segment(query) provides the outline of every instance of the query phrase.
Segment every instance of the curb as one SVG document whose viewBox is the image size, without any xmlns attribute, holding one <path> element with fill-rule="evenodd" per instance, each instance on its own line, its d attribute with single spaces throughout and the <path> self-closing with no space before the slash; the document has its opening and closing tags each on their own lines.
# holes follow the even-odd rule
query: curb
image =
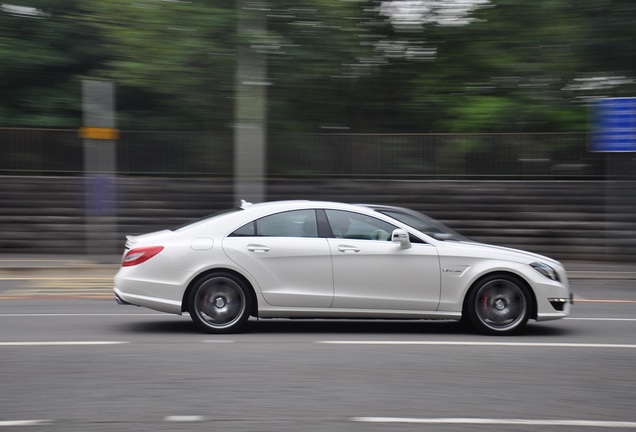
<svg viewBox="0 0 636 432">
<path fill-rule="evenodd" d="M 636 280 L 636 272 L 627 272 L 601 271 L 568 271 L 568 279 L 571 280 L 581 279 L 598 280 Z"/>
</svg>

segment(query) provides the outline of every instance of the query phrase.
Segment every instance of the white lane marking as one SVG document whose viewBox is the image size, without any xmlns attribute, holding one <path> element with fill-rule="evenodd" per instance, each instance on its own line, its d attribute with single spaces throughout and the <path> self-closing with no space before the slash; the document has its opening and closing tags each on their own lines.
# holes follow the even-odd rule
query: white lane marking
<svg viewBox="0 0 636 432">
<path fill-rule="evenodd" d="M 52 423 L 52 420 L 15 420 L 11 421 L 0 421 L 0 427 L 26 426 L 48 425 L 48 424 Z"/>
<path fill-rule="evenodd" d="M 636 349 L 636 344 L 605 344 L 583 343 L 548 343 L 514 342 L 473 342 L 451 341 L 393 341 L 371 340 L 367 341 L 359 340 L 334 340 L 330 341 L 317 341 L 316 343 L 322 344 L 345 345 L 402 345 L 457 346 L 490 346 L 513 347 L 542 347 L 565 348 L 619 348 Z"/>
<path fill-rule="evenodd" d="M 580 318 L 568 317 L 570 318 L 565 318 L 565 320 L 570 320 L 589 321 L 622 321 L 631 322 L 636 321 L 636 318 Z"/>
<path fill-rule="evenodd" d="M 166 422 L 200 422 L 205 421 L 205 417 L 196 415 L 184 416 L 186 415 L 174 415 L 172 416 L 168 416 L 164 418 L 165 423 Z"/>
<path fill-rule="evenodd" d="M 79 317 L 108 316 L 147 316 L 174 317 L 174 314 L 146 312 L 141 312 L 137 313 L 0 313 L 0 318 L 5 317 Z M 615 321 L 636 322 L 636 318 L 609 318 L 597 317 L 599 318 L 591 317 L 567 317 L 563 320 L 594 321 Z M 185 316 L 188 313 L 184 313 Z"/>
<path fill-rule="evenodd" d="M 217 343 L 222 344 L 226 343 L 227 344 L 236 342 L 233 340 L 203 340 L 203 343 Z"/>
<path fill-rule="evenodd" d="M 0 342 L 0 346 L 84 346 L 107 345 L 114 345 L 127 344 L 131 342 L 123 341 L 47 341 L 41 342 Z"/>
<path fill-rule="evenodd" d="M 87 313 L 60 314 L 44 313 L 26 313 L 22 314 L 0 314 L 0 317 L 83 317 L 106 316 L 153 316 L 168 317 L 175 316 L 171 314 L 159 313 L 132 313 L 128 314 L 118 313 L 97 313 L 93 314 Z"/>
<path fill-rule="evenodd" d="M 612 421 L 572 420 L 514 419 L 463 418 L 406 418 L 384 417 L 355 417 L 350 420 L 354 422 L 377 423 L 399 423 L 422 424 L 452 424 L 475 425 L 521 425 L 544 426 L 564 426 L 614 428 L 636 428 L 636 422 Z"/>
</svg>

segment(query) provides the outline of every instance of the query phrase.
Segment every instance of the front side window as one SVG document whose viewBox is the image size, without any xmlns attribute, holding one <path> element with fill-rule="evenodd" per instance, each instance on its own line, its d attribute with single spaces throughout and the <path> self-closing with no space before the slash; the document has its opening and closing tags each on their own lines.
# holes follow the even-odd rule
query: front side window
<svg viewBox="0 0 636 432">
<path fill-rule="evenodd" d="M 314 210 L 296 210 L 294 211 L 284 212 L 264 217 L 255 221 L 248 223 L 235 231 L 229 235 L 235 237 L 239 236 L 284 237 L 318 237 L 318 232 L 317 227 L 316 214 Z"/>
<path fill-rule="evenodd" d="M 325 210 L 334 237 L 348 239 L 374 240 L 387 241 L 391 241 L 391 234 L 397 227 L 378 219 L 365 215 L 346 211 L 334 210 Z"/>
<path fill-rule="evenodd" d="M 379 212 L 391 217 L 424 233 L 438 240 L 447 240 L 466 241 L 469 240 L 438 221 L 421 214 L 419 215 L 411 214 L 394 210 L 376 210 Z"/>
</svg>

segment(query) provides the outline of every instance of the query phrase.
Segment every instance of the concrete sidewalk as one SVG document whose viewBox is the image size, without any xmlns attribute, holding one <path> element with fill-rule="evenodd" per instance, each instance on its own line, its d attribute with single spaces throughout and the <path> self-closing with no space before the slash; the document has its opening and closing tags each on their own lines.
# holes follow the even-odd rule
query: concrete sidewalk
<svg viewBox="0 0 636 432">
<path fill-rule="evenodd" d="M 23 278 L 91 278 L 95 277 L 104 278 L 112 278 L 120 268 L 121 256 L 53 255 L 48 256 L 42 255 L 11 255 L 1 254 L 0 259 L 0 278 Z"/>
<path fill-rule="evenodd" d="M 121 255 L 102 255 L 98 256 L 80 255 L 16 255 L 0 254 L 0 273 L 4 274 L 27 273 L 49 273 L 56 274 L 70 272 L 83 275 L 97 273 L 102 275 L 107 274 L 115 274 L 120 266 Z M 620 263 L 597 261 L 589 261 L 583 262 L 575 261 L 569 262 L 564 260 L 564 264 L 570 279 L 607 279 L 636 280 L 636 263 Z"/>
<path fill-rule="evenodd" d="M 568 262 L 566 261 L 561 263 L 565 266 L 569 279 L 604 279 L 627 280 L 636 280 L 636 264 L 630 263 L 595 262 L 576 262 L 578 261 Z"/>
<path fill-rule="evenodd" d="M 18 254 L 14 255 L 4 254 L 0 254 L 0 269 L 38 268 L 46 269 L 47 268 L 54 268 L 67 267 L 74 268 L 85 267 L 108 266 L 119 267 L 121 260 L 121 255 L 34 255 Z"/>
</svg>

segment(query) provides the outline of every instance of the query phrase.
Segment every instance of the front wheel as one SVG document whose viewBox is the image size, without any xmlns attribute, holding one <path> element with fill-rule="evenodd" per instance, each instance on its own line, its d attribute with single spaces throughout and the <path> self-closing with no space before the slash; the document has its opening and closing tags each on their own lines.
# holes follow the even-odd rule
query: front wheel
<svg viewBox="0 0 636 432">
<path fill-rule="evenodd" d="M 239 331 L 249 318 L 251 307 L 251 296 L 245 283 L 237 277 L 228 273 L 219 273 L 209 275 L 201 279 L 193 288 L 188 300 L 188 310 L 193 321 L 200 329 L 208 333 L 231 333 Z"/>
<path fill-rule="evenodd" d="M 531 298 L 525 286 L 514 277 L 506 275 L 492 275 L 482 280 L 470 291 L 465 312 L 470 323 L 481 333 L 495 335 L 509 335 L 517 333 L 523 329 L 529 318 L 531 307 Z"/>
</svg>

